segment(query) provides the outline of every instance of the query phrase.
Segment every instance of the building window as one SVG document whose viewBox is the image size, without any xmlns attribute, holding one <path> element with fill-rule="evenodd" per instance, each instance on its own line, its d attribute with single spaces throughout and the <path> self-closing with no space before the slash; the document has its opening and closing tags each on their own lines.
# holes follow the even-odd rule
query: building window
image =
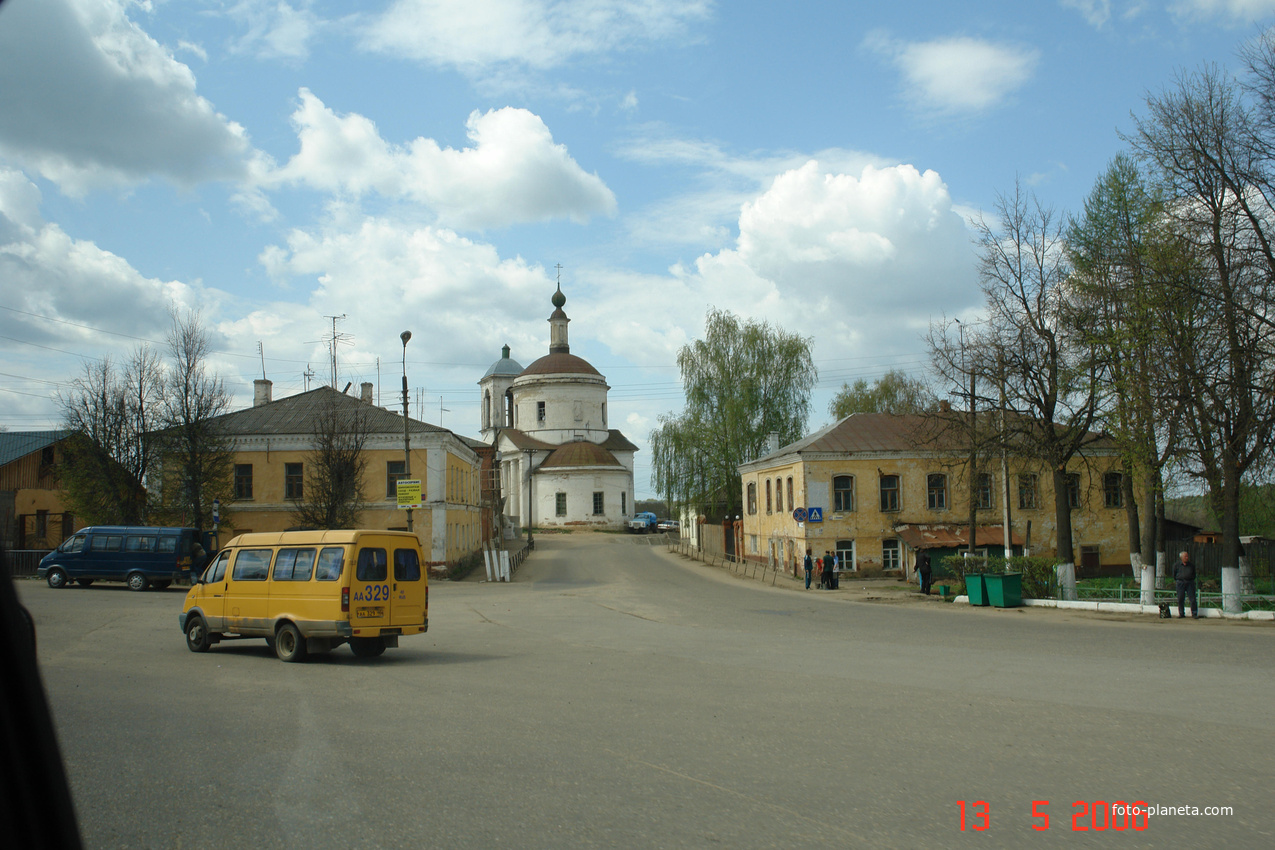
<svg viewBox="0 0 1275 850">
<path fill-rule="evenodd" d="M 782 479 L 775 479 L 776 503 L 776 512 L 783 514 L 784 509 L 783 484 Z"/>
<path fill-rule="evenodd" d="M 298 500 L 303 498 L 303 463 L 285 463 L 285 498 L 292 500 Z"/>
<path fill-rule="evenodd" d="M 627 492 L 620 492 L 621 510 L 621 515 L 626 517 L 627 513 Z"/>
<path fill-rule="evenodd" d="M 852 476 L 833 476 L 833 513 L 850 512 L 854 511 L 854 480 Z"/>
<path fill-rule="evenodd" d="M 540 423 L 544 423 L 546 419 L 546 402 L 542 401 L 537 401 L 537 421 Z"/>
<path fill-rule="evenodd" d="M 888 570 L 897 570 L 901 568 L 901 552 L 900 541 L 896 539 L 882 540 L 882 559 L 883 569 Z"/>
<path fill-rule="evenodd" d="M 836 551 L 838 567 L 839 572 L 857 571 L 857 564 L 855 556 L 855 547 L 854 540 L 838 540 L 836 543 Z"/>
<path fill-rule="evenodd" d="M 567 514 L 567 494 L 564 492 L 558 492 L 555 494 L 556 510 L 556 516 L 561 517 L 565 517 Z"/>
<path fill-rule="evenodd" d="M 790 509 L 795 509 L 796 507 L 794 499 L 793 479 L 790 475 L 787 479 L 787 501 Z"/>
<path fill-rule="evenodd" d="M 899 486 L 899 475 L 881 475 L 880 480 L 880 509 L 884 512 L 900 511 Z"/>
<path fill-rule="evenodd" d="M 927 474 L 927 491 L 928 507 L 932 510 L 946 510 L 948 506 L 947 479 L 946 473 Z"/>
<path fill-rule="evenodd" d="M 386 498 L 397 499 L 397 481 L 406 477 L 405 469 L 406 465 L 405 460 L 392 460 L 386 462 Z"/>
<path fill-rule="evenodd" d="M 1038 508 L 1037 487 L 1038 475 L 1028 473 L 1018 475 L 1018 500 L 1020 509 L 1034 509 Z"/>
<path fill-rule="evenodd" d="M 989 473 L 979 473 L 978 478 L 978 482 L 975 493 L 976 509 L 981 510 L 990 510 L 994 508 L 995 504 L 994 476 Z"/>
<path fill-rule="evenodd" d="M 596 516 L 604 514 L 604 492 L 593 492 L 593 514 Z"/>
<path fill-rule="evenodd" d="M 253 500 L 253 464 L 234 464 L 234 495 L 236 500 Z"/>
<path fill-rule="evenodd" d="M 766 513 L 769 514 L 773 513 L 772 504 L 771 480 L 767 480 L 765 483 L 766 493 Z"/>
<path fill-rule="evenodd" d="M 1072 510 L 1078 510 L 1081 506 L 1081 499 L 1080 476 L 1078 473 L 1066 473 L 1066 495 L 1068 508 Z"/>
<path fill-rule="evenodd" d="M 747 486 L 747 513 L 754 516 L 757 512 L 757 491 L 755 482 L 750 482 Z"/>
<path fill-rule="evenodd" d="M 1121 473 L 1110 472 L 1105 474 L 1103 480 L 1104 488 L 1104 505 L 1108 508 L 1123 508 L 1123 477 Z"/>
</svg>

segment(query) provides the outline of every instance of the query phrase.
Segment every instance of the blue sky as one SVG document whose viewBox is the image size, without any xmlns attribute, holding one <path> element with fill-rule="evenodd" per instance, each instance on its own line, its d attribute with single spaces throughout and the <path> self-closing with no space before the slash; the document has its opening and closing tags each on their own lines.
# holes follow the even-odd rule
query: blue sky
<svg viewBox="0 0 1275 850">
<path fill-rule="evenodd" d="M 0 4 L 0 427 L 21 431 L 58 425 L 57 394 L 89 358 L 124 357 L 143 340 L 163 344 L 169 304 L 199 310 L 214 339 L 215 365 L 242 406 L 264 366 L 277 398 L 329 379 L 330 316 L 342 315 L 338 383 L 377 382 L 382 404 L 395 403 L 402 358 L 399 331 L 411 329 L 407 370 L 423 418 L 472 437 L 479 428 L 477 380 L 507 343 L 524 366 L 547 351 L 549 303 L 560 264 L 573 349 L 609 378 L 612 423 L 638 444 L 636 489 L 649 494 L 648 434 L 660 415 L 681 409 L 676 350 L 699 334 L 709 305 L 811 336 L 820 377 L 809 428 L 826 424 L 828 398 L 845 381 L 925 368 L 924 332 L 937 317 L 978 315 L 980 298 L 969 224 L 1019 179 L 1060 211 L 1076 211 L 1151 92 L 1207 61 L 1238 70 L 1237 48 L 1275 21 L 1275 0 L 797 3 L 648 0 L 383 0 L 361 3 L 290 0 L 9 0 Z"/>
</svg>

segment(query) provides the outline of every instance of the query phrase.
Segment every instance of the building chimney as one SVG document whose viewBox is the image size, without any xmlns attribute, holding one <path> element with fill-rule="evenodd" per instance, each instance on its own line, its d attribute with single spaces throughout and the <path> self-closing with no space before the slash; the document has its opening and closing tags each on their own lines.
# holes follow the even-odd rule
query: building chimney
<svg viewBox="0 0 1275 850">
<path fill-rule="evenodd" d="M 361 401 L 368 404 L 372 404 L 373 400 L 373 383 L 369 382 L 361 382 L 360 399 Z"/>
<path fill-rule="evenodd" d="M 272 401 L 272 381 L 263 378 L 254 380 L 254 407 L 265 405 Z"/>
</svg>

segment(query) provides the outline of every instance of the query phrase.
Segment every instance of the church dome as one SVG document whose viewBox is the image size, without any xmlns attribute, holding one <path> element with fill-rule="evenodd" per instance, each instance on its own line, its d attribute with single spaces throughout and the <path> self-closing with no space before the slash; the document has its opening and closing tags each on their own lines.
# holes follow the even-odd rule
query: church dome
<svg viewBox="0 0 1275 850">
<path fill-rule="evenodd" d="M 483 376 L 483 379 L 494 376 L 502 376 L 515 377 L 523 371 L 523 367 L 516 361 L 510 358 L 510 347 L 506 344 L 502 349 L 502 357 L 491 365 Z"/>
<path fill-rule="evenodd" d="M 583 440 L 579 440 L 562 445 L 553 451 L 540 465 L 540 469 L 559 468 L 611 466 L 621 466 L 619 462 L 611 452 L 599 445 Z"/>
<path fill-rule="evenodd" d="M 580 374 L 598 376 L 602 376 L 592 365 L 582 358 L 569 353 L 559 352 L 546 355 L 533 362 L 521 372 L 521 376 L 536 375 L 561 374 Z"/>
</svg>

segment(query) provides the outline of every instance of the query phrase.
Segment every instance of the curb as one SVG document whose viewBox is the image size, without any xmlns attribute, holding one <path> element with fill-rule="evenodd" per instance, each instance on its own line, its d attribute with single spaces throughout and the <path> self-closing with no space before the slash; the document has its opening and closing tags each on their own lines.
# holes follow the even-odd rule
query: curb
<svg viewBox="0 0 1275 850">
<path fill-rule="evenodd" d="M 1135 603 L 1075 601 L 1042 599 L 1023 599 L 1022 607 L 1055 608 L 1069 610 L 1085 610 L 1099 612 L 1145 614 L 1159 616 L 1159 605 L 1145 605 Z M 1216 608 L 1200 608 L 1199 613 L 1201 618 L 1213 618 L 1238 620 L 1275 621 L 1275 611 L 1250 611 L 1237 614 L 1228 614 Z M 955 597 L 954 603 L 968 603 L 968 595 Z"/>
</svg>

